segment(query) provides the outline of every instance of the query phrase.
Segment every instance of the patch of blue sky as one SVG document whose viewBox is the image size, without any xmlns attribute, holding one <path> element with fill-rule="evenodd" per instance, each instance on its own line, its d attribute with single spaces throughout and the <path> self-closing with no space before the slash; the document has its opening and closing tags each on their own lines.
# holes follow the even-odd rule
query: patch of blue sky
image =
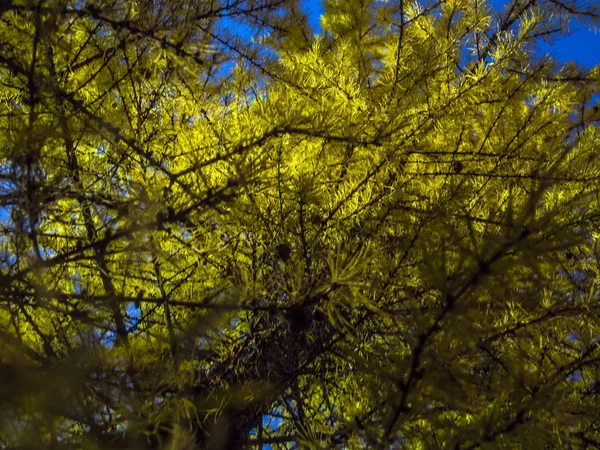
<svg viewBox="0 0 600 450">
<path fill-rule="evenodd" d="M 56 251 L 50 248 L 39 248 L 40 254 L 43 259 L 47 259 L 56 256 Z"/>
<path fill-rule="evenodd" d="M 276 410 L 277 416 L 268 414 L 264 415 L 262 422 L 263 428 L 273 432 L 277 431 L 283 422 L 283 419 L 279 416 L 281 412 L 280 409 Z"/>
<path fill-rule="evenodd" d="M 320 19 L 324 12 L 323 1 L 321 0 L 306 0 L 303 2 L 303 6 L 308 15 L 309 23 L 314 33 L 318 35 L 322 31 Z"/>
<path fill-rule="evenodd" d="M 0 268 L 3 270 L 7 270 L 14 266 L 16 264 L 17 260 L 17 259 L 16 255 L 12 254 L 6 254 L 6 252 L 1 252 L 0 255 L 0 264 L 1 262 Z"/>
<path fill-rule="evenodd" d="M 7 205 L 3 205 L 1 206 L 0 207 L 0 222 L 7 222 L 10 220 L 11 206 Z"/>
<path fill-rule="evenodd" d="M 113 345 L 116 339 L 116 333 L 112 331 L 107 330 L 99 333 L 100 337 L 101 344 L 105 347 L 108 348 L 113 348 Z"/>
<path fill-rule="evenodd" d="M 277 430 L 284 420 L 282 418 L 267 414 L 263 416 L 262 425 L 263 428 L 271 433 Z M 251 437 L 255 437 L 259 434 L 256 428 L 253 428 L 249 433 Z M 273 447 L 268 444 L 263 444 L 261 448 L 263 450 L 269 450 Z"/>
<path fill-rule="evenodd" d="M 133 332 L 137 331 L 137 328 L 142 318 L 141 308 L 137 307 L 134 303 L 129 303 L 126 308 L 126 319 L 128 326 L 128 331 Z"/>
<path fill-rule="evenodd" d="M 81 294 L 84 290 L 85 286 L 82 281 L 81 276 L 77 273 L 76 273 L 72 276 L 73 288 L 73 293 L 77 295 Z"/>
<path fill-rule="evenodd" d="M 186 228 L 183 226 L 180 227 L 180 232 L 183 239 L 188 240 L 192 238 L 193 238 L 193 236 L 191 232 Z"/>
<path fill-rule="evenodd" d="M 579 336 L 576 332 L 572 332 L 568 334 L 568 340 L 572 342 L 576 342 L 579 338 Z"/>
<path fill-rule="evenodd" d="M 573 61 L 587 68 L 592 68 L 600 63 L 600 33 L 582 27 L 574 23 L 572 30 L 568 36 L 561 36 L 554 39 L 552 43 L 542 43 L 541 50 L 545 53 L 552 55 L 556 60 L 562 63 Z"/>
<path fill-rule="evenodd" d="M 554 37 L 549 43 L 544 42 L 540 44 L 539 51 L 543 54 L 547 54 L 551 56 L 559 62 L 564 63 L 573 61 L 587 68 L 590 68 L 600 64 L 600 32 L 589 28 L 578 23 L 573 19 L 570 25 L 570 32 L 566 35 Z M 503 11 L 508 2 L 505 0 L 491 0 L 489 4 L 497 11 Z"/>
<path fill-rule="evenodd" d="M 97 156 L 104 156 L 106 152 L 107 148 L 106 144 L 104 143 L 100 143 L 97 148 Z"/>
<path fill-rule="evenodd" d="M 571 373 L 570 373 L 567 378 L 567 381 L 570 382 L 577 382 L 582 380 L 582 375 L 581 371 L 576 371 Z"/>
</svg>

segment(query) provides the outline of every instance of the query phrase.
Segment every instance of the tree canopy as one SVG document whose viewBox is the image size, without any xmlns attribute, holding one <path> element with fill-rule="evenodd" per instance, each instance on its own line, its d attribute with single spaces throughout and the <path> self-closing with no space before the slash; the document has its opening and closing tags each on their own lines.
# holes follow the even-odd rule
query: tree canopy
<svg viewBox="0 0 600 450">
<path fill-rule="evenodd" d="M 382 448 L 390 449 L 600 448 L 600 300 L 595 282 L 600 270 L 600 122 L 599 97 L 600 69 L 560 64 L 543 54 L 541 44 L 578 26 L 600 26 L 600 4 L 590 0 L 512 0 L 498 13 L 484 0 L 326 0 L 320 30 L 311 29 L 305 3 L 295 0 L 5 0 L 0 11 L 0 449 L 91 449 Z"/>
</svg>

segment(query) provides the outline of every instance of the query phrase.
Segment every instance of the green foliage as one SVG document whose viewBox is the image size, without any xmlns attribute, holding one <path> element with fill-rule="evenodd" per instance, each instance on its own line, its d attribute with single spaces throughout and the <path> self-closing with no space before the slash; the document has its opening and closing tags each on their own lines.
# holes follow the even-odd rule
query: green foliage
<svg viewBox="0 0 600 450">
<path fill-rule="evenodd" d="M 296 0 L 209 1 L 13 0 L 0 7 L 0 449 L 166 449 L 294 448 L 528 448 L 600 448 L 600 301 L 595 279 L 599 272 L 599 66 L 588 70 L 538 57 L 539 42 L 567 29 L 571 20 L 598 27 L 600 8 L 592 2 L 515 0 L 498 15 L 484 1 L 326 1 L 319 34 L 310 29 L 304 3 Z"/>
</svg>

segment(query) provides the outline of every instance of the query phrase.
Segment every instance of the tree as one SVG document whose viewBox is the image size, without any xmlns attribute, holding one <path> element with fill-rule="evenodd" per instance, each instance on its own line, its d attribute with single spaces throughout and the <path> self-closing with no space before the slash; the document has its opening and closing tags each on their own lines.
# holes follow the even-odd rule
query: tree
<svg viewBox="0 0 600 450">
<path fill-rule="evenodd" d="M 483 1 L 452 0 L 413 2 L 326 1 L 320 34 L 311 30 L 302 4 L 293 0 L 239 0 L 229 1 L 11 0 L 0 5 L 1 260 L 0 271 L 0 448 L 102 449 L 283 448 L 590 448 L 600 446 L 600 365 L 598 275 L 600 69 L 558 64 L 539 54 L 539 43 L 566 31 L 573 20 L 597 27 L 600 8 L 595 2 L 515 0 L 497 14 Z"/>
</svg>

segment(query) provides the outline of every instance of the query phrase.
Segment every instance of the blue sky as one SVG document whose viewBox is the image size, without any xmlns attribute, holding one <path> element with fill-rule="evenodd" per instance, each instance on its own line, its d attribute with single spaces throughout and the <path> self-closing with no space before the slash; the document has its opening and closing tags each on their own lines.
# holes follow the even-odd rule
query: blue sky
<svg viewBox="0 0 600 450">
<path fill-rule="evenodd" d="M 600 30 L 595 33 L 577 24 L 573 24 L 572 29 L 573 33 L 569 36 L 554 39 L 553 45 L 543 45 L 543 51 L 550 53 L 553 57 L 562 62 L 575 61 L 580 64 L 589 68 L 600 63 Z M 319 17 L 322 13 L 322 0 L 306 0 L 306 6 L 309 12 L 311 24 L 318 30 Z M 502 10 L 506 0 L 491 0 L 492 6 L 498 10 Z"/>
<path fill-rule="evenodd" d="M 554 39 L 553 45 L 544 44 L 542 49 L 562 62 L 574 61 L 589 68 L 600 63 L 600 31 L 594 32 L 574 22 L 571 26 L 572 35 L 567 36 Z M 494 8 L 501 11 L 508 0 L 491 0 L 490 2 Z"/>
</svg>

